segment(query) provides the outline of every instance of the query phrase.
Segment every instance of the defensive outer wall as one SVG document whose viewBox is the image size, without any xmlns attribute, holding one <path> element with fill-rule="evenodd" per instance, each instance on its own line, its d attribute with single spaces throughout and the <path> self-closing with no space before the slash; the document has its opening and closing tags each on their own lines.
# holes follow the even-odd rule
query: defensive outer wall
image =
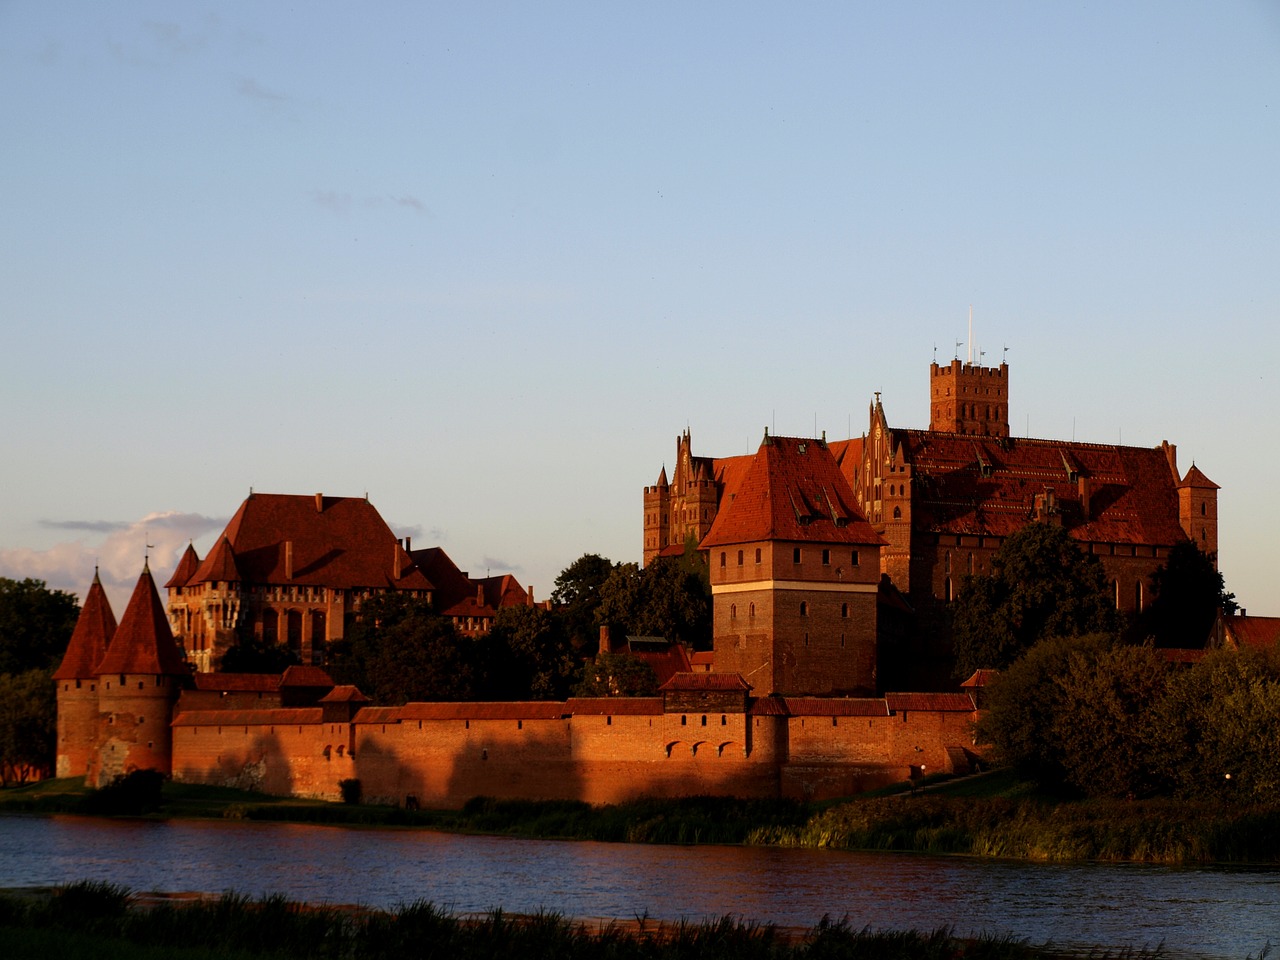
<svg viewBox="0 0 1280 960">
<path fill-rule="evenodd" d="M 643 796 L 725 795 L 826 800 L 936 771 L 964 771 L 972 759 L 973 700 L 966 694 L 891 694 L 875 699 L 791 698 L 671 691 L 664 696 L 515 703 L 414 703 L 399 707 L 374 707 L 335 702 L 312 707 L 235 710 L 183 710 L 181 704 L 172 726 L 172 773 L 175 780 L 254 789 L 277 795 L 339 799 L 341 780 L 359 778 L 367 801 L 456 808 L 475 796 L 616 803 Z"/>
</svg>

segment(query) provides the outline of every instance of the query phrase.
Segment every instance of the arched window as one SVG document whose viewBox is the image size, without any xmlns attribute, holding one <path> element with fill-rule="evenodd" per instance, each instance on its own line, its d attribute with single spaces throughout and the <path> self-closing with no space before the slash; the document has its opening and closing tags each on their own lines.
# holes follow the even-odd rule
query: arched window
<svg viewBox="0 0 1280 960">
<path fill-rule="evenodd" d="M 744 553 L 742 550 L 738 550 L 737 555 L 737 565 L 742 566 L 744 562 Z"/>
<path fill-rule="evenodd" d="M 727 557 L 726 552 L 722 551 L 720 555 L 720 567 L 722 568 L 726 567 Z"/>
<path fill-rule="evenodd" d="M 730 610 L 731 620 L 736 619 L 736 604 L 731 604 Z"/>
<path fill-rule="evenodd" d="M 901 511 L 900 507 L 896 506 L 893 509 L 893 519 L 901 519 Z"/>
<path fill-rule="evenodd" d="M 752 602 L 749 606 L 749 618 L 754 618 L 755 614 L 755 604 Z"/>
</svg>

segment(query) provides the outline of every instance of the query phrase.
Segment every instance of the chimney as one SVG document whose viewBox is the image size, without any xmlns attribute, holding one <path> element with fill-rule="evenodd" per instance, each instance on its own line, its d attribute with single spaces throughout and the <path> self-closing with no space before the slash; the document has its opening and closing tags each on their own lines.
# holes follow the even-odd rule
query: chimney
<svg viewBox="0 0 1280 960">
<path fill-rule="evenodd" d="M 399 581 L 402 576 L 402 549 L 398 540 L 393 550 L 393 579 Z"/>
<path fill-rule="evenodd" d="M 1091 518 L 1090 498 L 1091 500 L 1091 485 L 1090 478 L 1082 474 L 1077 479 L 1078 492 L 1084 520 L 1088 522 Z"/>
<path fill-rule="evenodd" d="M 290 540 L 285 542 L 285 575 L 287 580 L 293 580 L 293 542 Z"/>
<path fill-rule="evenodd" d="M 409 553 L 411 552 L 411 539 L 408 535 L 404 539 L 404 547 L 406 552 Z"/>
<path fill-rule="evenodd" d="M 600 626 L 599 645 L 599 654 L 608 654 L 613 652 L 611 643 L 609 626 L 606 624 Z"/>
<path fill-rule="evenodd" d="M 319 513 L 323 512 L 323 495 L 320 491 L 315 494 L 315 503 L 317 512 Z"/>
<path fill-rule="evenodd" d="M 526 605 L 530 607 L 535 605 L 533 585 L 530 585 L 527 590 L 527 600 Z"/>
<path fill-rule="evenodd" d="M 477 584 L 476 602 L 478 606 L 484 606 L 485 599 L 484 596 L 484 587 L 482 583 Z"/>
</svg>

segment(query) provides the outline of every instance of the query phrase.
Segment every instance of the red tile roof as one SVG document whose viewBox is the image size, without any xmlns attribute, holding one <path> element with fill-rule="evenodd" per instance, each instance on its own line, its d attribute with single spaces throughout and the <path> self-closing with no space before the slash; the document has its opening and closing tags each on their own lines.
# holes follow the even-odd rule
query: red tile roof
<svg viewBox="0 0 1280 960">
<path fill-rule="evenodd" d="M 1223 624 L 1227 639 L 1238 647 L 1270 648 L 1280 645 L 1280 617 L 1237 616 L 1224 617 Z"/>
<path fill-rule="evenodd" d="M 431 590 L 430 581 L 418 570 L 374 507 L 364 498 L 285 495 L 253 493 L 244 501 L 226 527 L 222 539 L 192 577 L 191 583 L 230 579 L 227 555 L 220 554 L 221 543 L 225 540 L 232 566 L 243 583 L 315 585 L 341 589 L 362 588 Z M 292 577 L 287 576 L 286 543 L 292 543 Z M 400 557 L 400 577 L 395 576 L 396 557 Z"/>
<path fill-rule="evenodd" d="M 117 674 L 133 674 L 179 676 L 190 676 L 190 671 L 180 656 L 165 611 L 148 566 L 144 566 L 128 604 L 97 671 L 98 675 Z"/>
<path fill-rule="evenodd" d="M 700 546 L 704 548 L 735 543 L 772 540 L 879 545 L 885 543 L 860 514 L 852 491 L 823 440 L 767 436 L 737 485 L 736 492 L 723 498 L 712 527 Z"/>
<path fill-rule="evenodd" d="M 960 686 L 965 689 L 973 689 L 986 687 L 1000 674 L 999 670 L 982 668 L 977 670 L 965 681 Z"/>
<path fill-rule="evenodd" d="M 279 683 L 281 687 L 334 687 L 334 680 L 322 667 L 306 665 L 293 665 L 286 668 L 280 678 Z"/>
<path fill-rule="evenodd" d="M 194 673 L 193 678 L 195 690 L 227 692 L 278 692 L 281 684 L 280 675 L 265 674 L 218 673 Z"/>
<path fill-rule="evenodd" d="M 617 716 L 632 715 L 661 715 L 664 711 L 664 702 L 662 697 L 599 697 L 597 698 L 570 698 L 566 703 L 567 711 L 573 715 L 594 716 L 613 715 Z"/>
<path fill-rule="evenodd" d="M 784 697 L 784 702 L 787 713 L 792 716 L 837 716 L 857 716 L 861 717 L 888 716 L 889 710 L 885 700 L 876 698 Z"/>
<path fill-rule="evenodd" d="M 912 525 L 915 529 L 954 534 L 1008 536 L 1020 530 L 1032 518 L 1036 497 L 1051 487 L 1063 525 L 1074 538 L 1088 542 L 1170 545 L 1187 539 L 1180 523 L 1176 482 L 1166 450 L 1051 440 L 983 437 L 922 430 L 894 430 L 893 437 L 900 444 L 913 471 Z M 842 465 L 847 477 L 859 467 L 857 461 L 846 454 Z M 1088 487 L 1088 509 L 1086 513 L 1080 477 Z"/>
<path fill-rule="evenodd" d="M 393 708 L 397 720 L 444 720 L 457 719 L 486 720 L 563 719 L 569 715 L 565 702 L 555 701 L 501 702 L 452 702 L 416 702 Z M 363 718 L 365 711 L 357 716 Z M 393 722 L 388 718 L 382 722 Z"/>
<path fill-rule="evenodd" d="M 1185 487 L 1207 489 L 1220 489 L 1220 486 L 1211 480 L 1193 463 L 1191 467 L 1178 485 L 1180 488 Z"/>
<path fill-rule="evenodd" d="M 299 708 L 273 708 L 242 710 L 192 710 L 179 713 L 172 723 L 173 727 L 186 726 L 268 726 L 311 725 L 323 723 L 323 710 L 318 707 Z"/>
<path fill-rule="evenodd" d="M 58 668 L 52 675 L 54 680 L 92 679 L 99 675 L 97 669 L 117 628 L 117 623 L 96 570 L 95 576 L 86 596 L 66 651 Z"/>
<path fill-rule="evenodd" d="M 190 577 L 188 582 L 200 583 L 207 582 L 240 582 L 245 579 L 237 564 L 234 550 L 228 538 L 224 535 L 217 542 L 207 557 Z"/>
<path fill-rule="evenodd" d="M 192 544 L 189 543 L 180 560 L 173 574 L 164 586 L 170 588 L 183 587 L 187 585 L 198 568 L 200 563 L 199 558 Z"/>
<path fill-rule="evenodd" d="M 371 702 L 370 698 L 364 694 L 355 685 L 337 685 L 317 702 L 322 703 L 366 703 Z"/>
<path fill-rule="evenodd" d="M 751 687 L 740 674 L 712 673 L 694 673 L 690 672 L 675 675 L 659 688 L 663 691 L 748 691 Z"/>
<path fill-rule="evenodd" d="M 772 695 L 752 700 L 747 713 L 754 716 L 788 716 L 789 712 L 785 699 L 779 695 Z"/>
<path fill-rule="evenodd" d="M 885 693 L 885 701 L 890 711 L 896 713 L 907 711 L 955 712 L 973 712 L 975 708 L 971 696 L 966 693 Z"/>
<path fill-rule="evenodd" d="M 628 636 L 625 652 L 650 666 L 660 687 L 679 673 L 688 673 L 693 669 L 686 649 L 682 644 L 659 638 L 641 638 Z"/>
</svg>

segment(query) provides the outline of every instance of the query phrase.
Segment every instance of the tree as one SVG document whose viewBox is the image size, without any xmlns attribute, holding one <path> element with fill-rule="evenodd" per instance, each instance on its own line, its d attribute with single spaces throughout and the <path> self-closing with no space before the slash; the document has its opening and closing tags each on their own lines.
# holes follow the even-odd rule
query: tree
<svg viewBox="0 0 1280 960">
<path fill-rule="evenodd" d="M 412 597 L 402 592 L 388 592 L 365 600 L 347 637 L 331 646 L 330 672 L 338 682 L 355 684 L 378 704 L 395 705 L 412 701 L 471 700 L 480 684 L 480 650 L 477 642 L 459 634 L 451 621 L 434 613 L 427 600 Z"/>
<path fill-rule="evenodd" d="M 642 570 L 634 564 L 619 564 L 599 591 L 601 599 L 597 615 L 599 622 L 622 634 L 658 636 L 685 642 L 695 649 L 709 649 L 712 629 L 712 607 L 710 587 L 704 564 L 695 556 L 693 566 L 684 558 L 657 558 Z"/>
<path fill-rule="evenodd" d="M 560 619 L 552 612 L 536 606 L 502 607 L 484 643 L 485 657 L 490 665 L 486 695 L 498 699 L 562 699 L 568 692 L 578 669 L 578 660 Z"/>
<path fill-rule="evenodd" d="M 219 660 L 217 670 L 228 673 L 280 674 L 288 667 L 302 663 L 299 656 L 283 644 L 266 642 L 247 632 L 240 635 L 235 643 L 226 649 Z"/>
<path fill-rule="evenodd" d="M 594 660 L 583 664 L 580 678 L 573 691 L 575 697 L 615 697 L 652 696 L 657 693 L 657 677 L 649 664 L 633 655 L 625 653 L 602 653 Z"/>
<path fill-rule="evenodd" d="M 44 581 L 29 578 L 18 581 L 0 577 L 0 674 L 17 674 L 28 670 L 55 669 L 65 652 L 79 614 L 79 603 L 74 595 L 64 591 L 48 589 Z"/>
<path fill-rule="evenodd" d="M 1234 595 L 1226 591 L 1223 576 L 1214 566 L 1213 557 L 1203 552 L 1192 541 L 1183 541 L 1171 549 L 1166 561 L 1151 574 L 1153 600 L 1138 618 L 1137 624 L 1139 635 L 1152 638 L 1157 647 L 1188 648 L 1204 648 L 1219 614 L 1233 614 L 1237 608 Z"/>
<path fill-rule="evenodd" d="M 611 560 L 589 552 L 576 560 L 557 577 L 551 597 L 553 606 L 561 617 L 568 637 L 577 650 L 594 649 L 598 635 L 597 611 L 601 601 L 599 590 L 617 566 Z"/>
<path fill-rule="evenodd" d="M 1102 567 L 1097 558 L 1082 552 L 1061 526 L 1034 521 L 1006 539 L 993 556 L 990 575 L 965 576 L 955 610 L 953 634 L 957 676 L 967 676 L 979 668 L 1005 668 L 1038 641 L 1053 636 L 1078 636 L 1096 632 L 1115 633 L 1121 623 Z"/>
<path fill-rule="evenodd" d="M 1067 774 L 1060 753 L 1052 748 L 1058 733 L 1064 691 L 1057 681 L 1067 672 L 1073 656 L 1088 656 L 1107 649 L 1114 643 L 1110 636 L 1093 634 L 1082 637 L 1052 637 L 1038 643 L 992 681 L 986 691 L 984 712 L 980 716 L 976 730 L 979 741 L 992 747 L 992 756 L 997 762 L 1010 765 L 1024 775 L 1051 787 L 1066 782 Z"/>
<path fill-rule="evenodd" d="M 1048 745 L 1065 773 L 1066 782 L 1087 796 L 1104 796 L 1118 798 L 1152 795 L 1157 789 L 1158 781 L 1154 771 L 1155 753 L 1152 742 L 1152 707 L 1164 696 L 1169 669 L 1151 647 L 1116 646 L 1092 651 L 1075 650 L 1069 654 L 1066 671 L 1057 680 L 1058 692 Z"/>
<path fill-rule="evenodd" d="M 21 673 L 0 675 L 0 786 L 23 782 L 35 775 L 44 776 L 52 772 L 56 745 L 56 696 L 50 670 L 29 670 Z"/>
<path fill-rule="evenodd" d="M 1211 651 L 1196 666 L 1171 678 L 1166 695 L 1153 712 L 1154 754 L 1165 789 L 1177 795 L 1190 798 L 1214 797 L 1249 802 L 1272 803 L 1280 789 L 1280 650 Z"/>
</svg>

